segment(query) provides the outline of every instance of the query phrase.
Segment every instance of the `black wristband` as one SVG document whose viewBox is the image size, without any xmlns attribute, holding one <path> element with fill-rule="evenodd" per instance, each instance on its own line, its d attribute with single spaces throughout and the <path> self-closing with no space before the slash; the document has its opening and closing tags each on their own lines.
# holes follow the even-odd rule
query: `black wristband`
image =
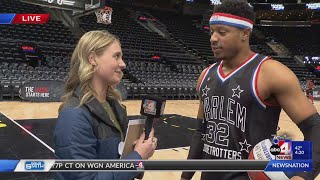
<svg viewBox="0 0 320 180">
<path fill-rule="evenodd" d="M 304 136 L 304 140 L 312 141 L 312 147 L 313 145 L 312 152 L 312 161 L 313 171 L 311 172 L 300 172 L 296 175 L 308 180 L 314 179 L 319 173 L 320 169 L 320 141 L 319 143 L 320 135 L 320 114 L 316 113 L 299 123 L 298 126 L 302 132 Z"/>
</svg>

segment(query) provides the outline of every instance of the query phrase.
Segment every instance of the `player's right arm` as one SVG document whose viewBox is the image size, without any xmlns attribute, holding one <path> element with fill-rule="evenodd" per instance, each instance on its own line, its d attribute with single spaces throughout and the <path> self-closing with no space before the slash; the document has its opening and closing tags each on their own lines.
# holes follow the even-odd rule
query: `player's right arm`
<svg viewBox="0 0 320 180">
<path fill-rule="evenodd" d="M 200 100 L 196 123 L 196 131 L 194 132 L 190 147 L 190 148 L 187 160 L 188 159 L 201 159 L 202 157 L 203 146 L 202 135 L 203 134 L 205 129 L 203 121 L 204 116 L 203 109 L 203 105 L 200 98 Z M 183 172 L 181 176 L 181 180 L 187 180 L 192 178 L 195 172 Z M 197 85 L 196 87 L 199 95 L 199 97 L 201 97 L 201 93 L 199 92 L 199 88 L 202 80 L 204 77 L 206 70 L 207 69 L 203 70 L 198 80 Z"/>
</svg>

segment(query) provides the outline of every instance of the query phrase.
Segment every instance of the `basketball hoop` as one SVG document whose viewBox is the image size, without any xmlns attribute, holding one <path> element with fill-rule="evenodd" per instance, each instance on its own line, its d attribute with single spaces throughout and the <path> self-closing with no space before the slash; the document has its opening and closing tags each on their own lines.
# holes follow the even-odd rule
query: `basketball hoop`
<svg viewBox="0 0 320 180">
<path fill-rule="evenodd" d="M 104 8 L 99 10 L 95 12 L 97 19 L 97 23 L 98 23 L 107 24 L 105 25 L 111 24 L 112 15 L 113 9 L 110 7 L 105 6 Z"/>
</svg>

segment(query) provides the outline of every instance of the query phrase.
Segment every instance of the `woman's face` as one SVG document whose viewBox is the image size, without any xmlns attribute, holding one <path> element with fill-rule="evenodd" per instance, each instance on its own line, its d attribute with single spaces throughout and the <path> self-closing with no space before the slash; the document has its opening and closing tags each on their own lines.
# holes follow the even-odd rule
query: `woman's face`
<svg viewBox="0 0 320 180">
<path fill-rule="evenodd" d="M 122 58 L 122 51 L 119 42 L 115 41 L 105 50 L 101 56 L 95 56 L 95 62 L 99 67 L 95 74 L 97 76 L 104 82 L 108 85 L 114 85 L 119 84 L 122 78 L 123 74 L 122 70 L 125 69 L 126 65 L 124 62 Z"/>
</svg>

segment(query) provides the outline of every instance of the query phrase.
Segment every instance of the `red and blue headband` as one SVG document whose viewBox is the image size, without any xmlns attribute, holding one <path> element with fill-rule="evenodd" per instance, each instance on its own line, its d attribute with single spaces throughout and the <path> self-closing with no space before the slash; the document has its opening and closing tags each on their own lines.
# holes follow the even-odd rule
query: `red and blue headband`
<svg viewBox="0 0 320 180">
<path fill-rule="evenodd" d="M 224 13 L 214 13 L 211 17 L 209 23 L 211 25 L 216 24 L 227 25 L 241 28 L 242 29 L 250 28 L 251 30 L 253 29 L 253 25 L 254 23 L 249 19 L 242 17 L 230 14 Z"/>
</svg>

